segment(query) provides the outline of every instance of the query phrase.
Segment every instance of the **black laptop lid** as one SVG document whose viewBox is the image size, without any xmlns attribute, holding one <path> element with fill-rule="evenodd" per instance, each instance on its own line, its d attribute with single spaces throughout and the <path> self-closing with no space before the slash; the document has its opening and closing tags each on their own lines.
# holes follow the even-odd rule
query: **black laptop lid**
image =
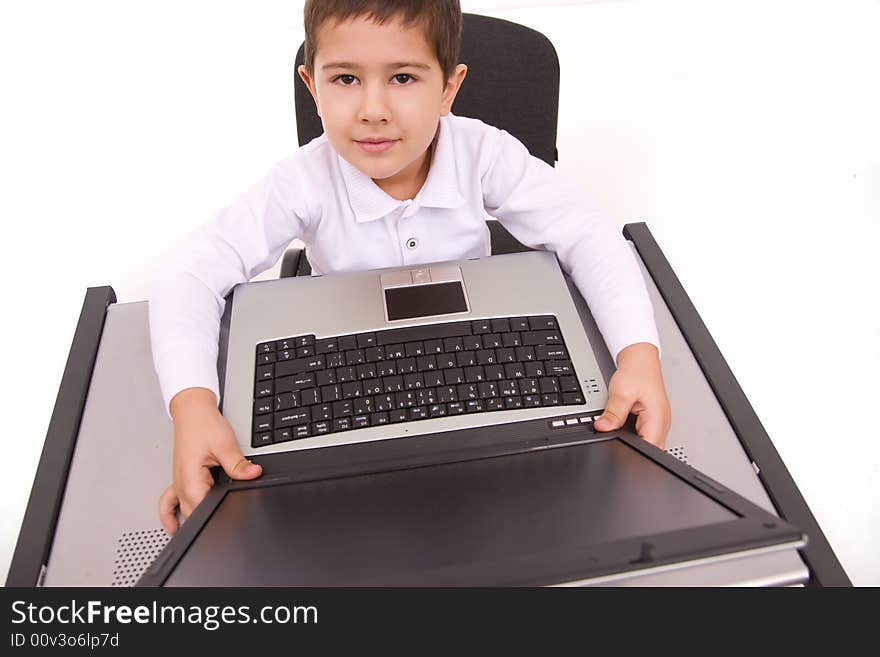
<svg viewBox="0 0 880 657">
<path fill-rule="evenodd" d="M 171 567 L 147 574 L 141 583 L 175 586 L 349 586 L 539 585 L 560 583 L 803 540 L 798 530 L 779 520 L 640 439 L 622 437 L 470 460 L 259 487 L 236 483 L 221 496 L 213 512 Z M 573 431 L 572 440 L 596 437 Z"/>
</svg>

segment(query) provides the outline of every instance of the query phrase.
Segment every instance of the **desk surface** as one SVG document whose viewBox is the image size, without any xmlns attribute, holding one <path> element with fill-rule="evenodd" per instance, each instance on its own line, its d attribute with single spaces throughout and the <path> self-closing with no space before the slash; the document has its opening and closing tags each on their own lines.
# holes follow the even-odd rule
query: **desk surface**
<svg viewBox="0 0 880 657">
<path fill-rule="evenodd" d="M 146 302 L 108 305 L 60 506 L 43 579 L 44 586 L 105 586 L 133 584 L 168 540 L 157 518 L 157 499 L 170 480 L 173 437 L 171 421 L 165 415 L 150 352 Z M 689 342 L 696 345 L 694 335 L 681 332 L 689 324 L 673 316 L 676 301 L 664 276 L 659 276 L 665 295 L 657 287 L 657 253 L 640 233 L 632 244 L 651 294 L 663 349 L 662 368 L 674 417 L 667 444 L 668 451 L 771 512 L 779 514 L 756 472 L 758 468 L 748 456 L 711 383 Z M 806 582 L 812 574 L 796 550 L 768 554 L 734 555 L 723 563 L 690 565 L 667 572 L 649 572 L 590 583 L 603 584 L 792 584 Z M 7 583 L 27 582 L 27 562 L 23 551 L 38 538 L 29 526 L 28 516 L 38 513 L 36 494 L 47 454 L 45 450 Z M 583 299 L 572 286 L 573 295 L 593 344 L 604 345 Z M 607 381 L 614 368 L 609 354 L 601 349 L 600 364 Z M 814 546 L 817 533 L 791 517 L 787 518 L 808 532 Z M 824 540 L 820 530 L 818 549 Z M 640 257 L 639 244 L 647 257 Z"/>
</svg>

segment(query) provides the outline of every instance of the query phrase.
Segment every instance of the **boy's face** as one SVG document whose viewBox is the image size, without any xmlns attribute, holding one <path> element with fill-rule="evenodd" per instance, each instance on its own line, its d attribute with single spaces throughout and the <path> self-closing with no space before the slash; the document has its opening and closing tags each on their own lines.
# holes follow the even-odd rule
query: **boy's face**
<svg viewBox="0 0 880 657">
<path fill-rule="evenodd" d="M 467 67 L 460 63 L 449 80 L 445 80 L 439 64 L 420 27 L 405 27 L 397 20 L 380 25 L 362 17 L 340 23 L 328 21 L 318 29 L 318 47 L 315 55 L 313 79 L 301 65 L 298 72 L 313 96 L 328 139 L 339 155 L 372 179 L 384 190 L 397 198 L 410 198 L 417 193 L 427 174 L 427 149 L 434 138 L 440 117 L 448 114 L 456 94 L 466 74 Z M 383 140 L 371 145 L 368 141 Z"/>
</svg>

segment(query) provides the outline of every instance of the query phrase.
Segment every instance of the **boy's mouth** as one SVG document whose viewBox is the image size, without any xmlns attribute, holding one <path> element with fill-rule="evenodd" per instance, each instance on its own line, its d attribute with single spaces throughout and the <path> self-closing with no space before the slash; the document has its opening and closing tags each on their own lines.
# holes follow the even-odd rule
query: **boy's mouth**
<svg viewBox="0 0 880 657">
<path fill-rule="evenodd" d="M 392 147 L 398 140 L 379 138 L 368 138 L 363 140 L 355 140 L 361 149 L 369 153 L 377 153 L 386 151 Z"/>
</svg>

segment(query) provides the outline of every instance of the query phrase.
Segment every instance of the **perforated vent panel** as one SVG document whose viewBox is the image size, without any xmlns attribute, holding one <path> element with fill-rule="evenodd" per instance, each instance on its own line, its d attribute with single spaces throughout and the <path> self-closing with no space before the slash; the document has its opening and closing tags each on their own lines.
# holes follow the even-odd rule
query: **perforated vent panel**
<svg viewBox="0 0 880 657">
<path fill-rule="evenodd" d="M 685 447 L 678 446 L 672 447 L 666 450 L 669 454 L 675 457 L 684 463 L 688 463 L 688 458 L 684 448 Z"/>
<path fill-rule="evenodd" d="M 165 546 L 170 538 L 164 529 L 145 530 L 123 533 L 118 542 L 117 551 L 117 556 L 114 566 L 112 586 L 130 587 L 134 585 L 146 569 Z"/>
</svg>

